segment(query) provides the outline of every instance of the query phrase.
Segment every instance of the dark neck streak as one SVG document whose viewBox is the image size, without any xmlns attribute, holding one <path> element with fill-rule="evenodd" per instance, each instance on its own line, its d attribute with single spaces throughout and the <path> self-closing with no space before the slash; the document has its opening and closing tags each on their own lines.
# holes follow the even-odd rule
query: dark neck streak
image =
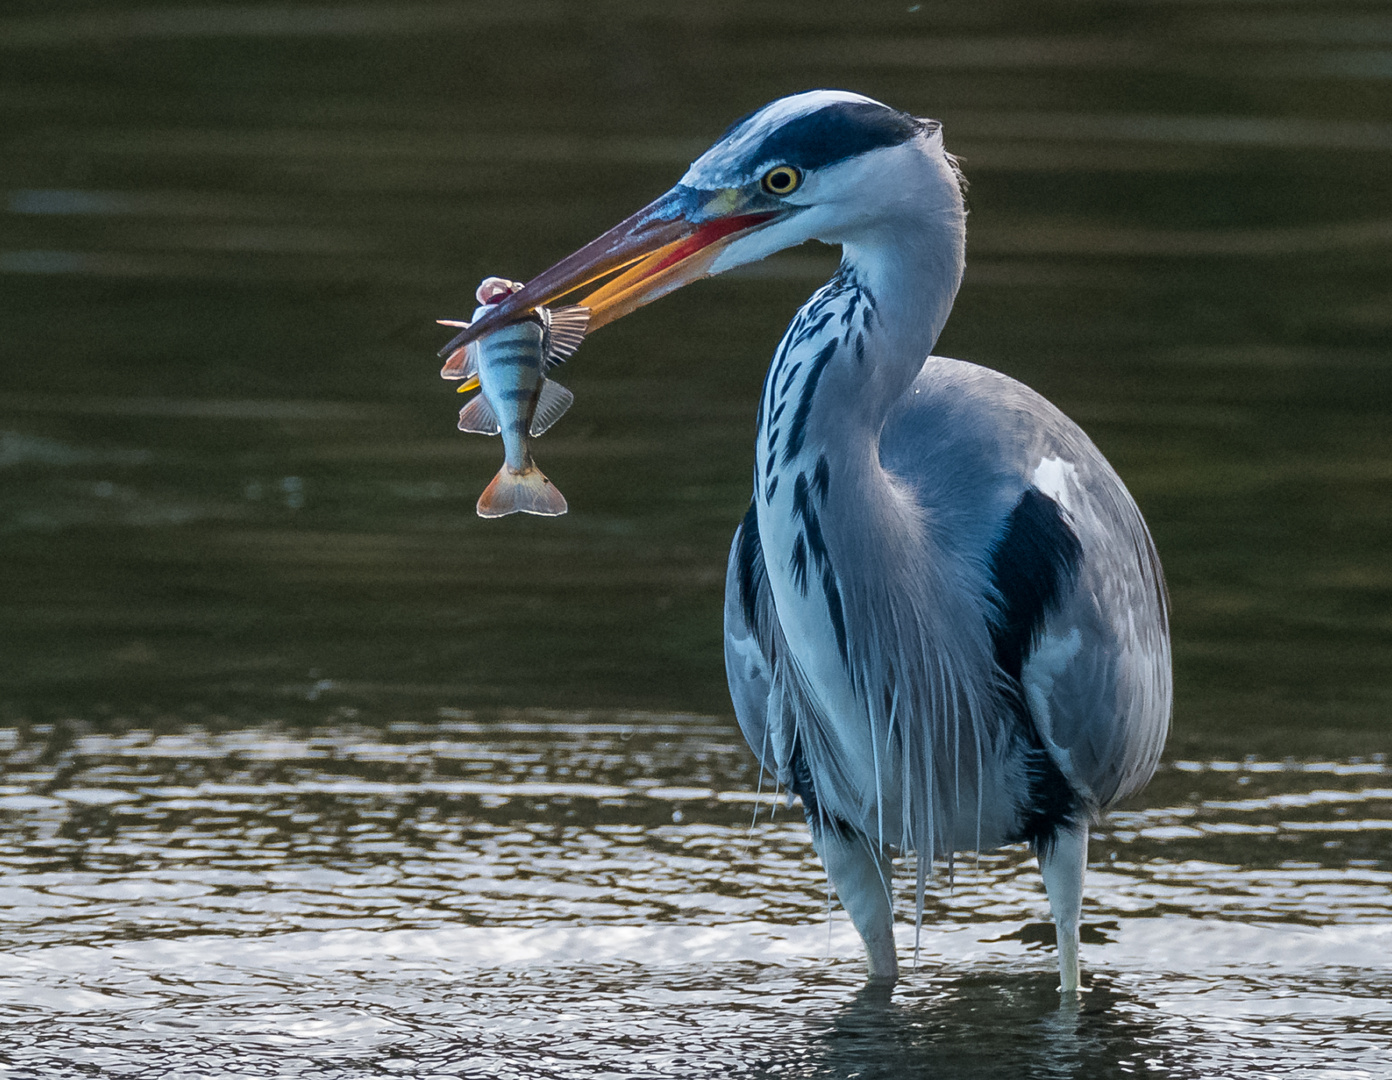
<svg viewBox="0 0 1392 1080">
<path fill-rule="evenodd" d="M 789 465 L 801 453 L 806 437 L 807 427 L 823 378 L 829 366 L 840 357 L 844 363 L 862 366 L 866 361 L 868 343 L 876 324 L 876 300 L 850 267 L 843 263 L 836 275 L 803 306 L 786 333 L 770 365 L 761 394 L 757 427 L 771 466 L 775 457 L 781 457 L 782 465 Z"/>
</svg>

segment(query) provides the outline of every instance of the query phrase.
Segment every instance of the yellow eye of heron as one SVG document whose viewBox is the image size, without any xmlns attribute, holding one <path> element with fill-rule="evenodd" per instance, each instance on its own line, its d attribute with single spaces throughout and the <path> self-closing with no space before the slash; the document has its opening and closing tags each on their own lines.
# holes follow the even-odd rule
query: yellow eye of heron
<svg viewBox="0 0 1392 1080">
<path fill-rule="evenodd" d="M 788 165 L 781 165 L 771 168 L 763 177 L 761 183 L 763 188 L 767 193 L 778 196 L 786 195 L 796 190 L 802 180 L 802 174 L 795 168 Z"/>
</svg>

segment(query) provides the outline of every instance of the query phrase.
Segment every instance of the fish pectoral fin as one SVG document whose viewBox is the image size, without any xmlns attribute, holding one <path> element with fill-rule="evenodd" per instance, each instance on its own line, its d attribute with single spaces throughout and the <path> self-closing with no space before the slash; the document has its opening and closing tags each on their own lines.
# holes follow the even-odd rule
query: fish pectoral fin
<svg viewBox="0 0 1392 1080">
<path fill-rule="evenodd" d="M 480 381 L 478 375 L 474 374 L 457 388 L 457 393 L 463 393 L 471 391 L 480 387 Z"/>
<path fill-rule="evenodd" d="M 478 499 L 476 509 L 479 517 L 494 518 L 520 512 L 543 516 L 560 516 L 569 510 L 566 500 L 556 487 L 534 464 L 515 472 L 505 463 Z"/>
<path fill-rule="evenodd" d="M 491 435 L 498 435 L 501 429 L 496 415 L 484 396 L 481 393 L 468 402 L 460 411 L 458 427 L 461 431 Z"/>
<path fill-rule="evenodd" d="M 544 379 L 539 390 L 537 405 L 531 423 L 529 432 L 532 437 L 537 437 L 547 431 L 568 409 L 575 398 L 572 392 L 549 379 Z"/>
<path fill-rule="evenodd" d="M 440 372 L 442 378 L 452 380 L 468 379 L 476 376 L 478 371 L 477 350 L 477 343 L 471 343 L 456 350 L 450 354 Z"/>
<path fill-rule="evenodd" d="M 549 309 L 544 324 L 546 331 L 545 348 L 547 361 L 554 366 L 570 358 L 584 340 L 590 317 L 590 309 L 581 306 L 570 305 Z"/>
</svg>

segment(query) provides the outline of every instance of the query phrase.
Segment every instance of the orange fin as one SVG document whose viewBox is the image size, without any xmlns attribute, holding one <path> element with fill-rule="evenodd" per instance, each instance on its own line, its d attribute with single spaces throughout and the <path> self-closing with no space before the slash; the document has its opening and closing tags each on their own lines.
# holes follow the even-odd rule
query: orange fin
<svg viewBox="0 0 1392 1080">
<path fill-rule="evenodd" d="M 449 356 L 441 370 L 441 378 L 449 380 L 470 379 L 478 374 L 477 343 L 471 343 L 468 345 L 454 350 Z"/>
<path fill-rule="evenodd" d="M 519 472 L 512 471 L 505 463 L 479 498 L 476 509 L 479 516 L 486 518 L 495 518 L 518 512 L 544 516 L 557 516 L 567 513 L 568 507 L 565 498 L 544 474 L 533 465 Z"/>
<path fill-rule="evenodd" d="M 501 429 L 495 413 L 482 393 L 464 405 L 459 414 L 458 428 L 462 431 L 493 436 L 499 434 Z"/>
</svg>

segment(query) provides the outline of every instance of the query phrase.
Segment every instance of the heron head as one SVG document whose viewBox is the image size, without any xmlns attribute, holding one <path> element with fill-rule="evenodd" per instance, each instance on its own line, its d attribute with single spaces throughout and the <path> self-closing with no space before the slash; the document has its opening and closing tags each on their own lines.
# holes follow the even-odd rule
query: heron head
<svg viewBox="0 0 1392 1080">
<path fill-rule="evenodd" d="M 590 331 L 692 281 L 761 259 L 773 253 L 815 239 L 831 243 L 854 243 L 903 226 L 906 210 L 916 218 L 941 214 L 960 220 L 963 204 L 954 160 L 943 150 L 940 126 L 847 91 L 817 90 L 781 98 L 738 121 L 690 166 L 676 186 L 641 210 L 527 283 L 450 343 L 442 355 L 545 304 L 602 281 L 575 301 L 591 310 Z"/>
</svg>

